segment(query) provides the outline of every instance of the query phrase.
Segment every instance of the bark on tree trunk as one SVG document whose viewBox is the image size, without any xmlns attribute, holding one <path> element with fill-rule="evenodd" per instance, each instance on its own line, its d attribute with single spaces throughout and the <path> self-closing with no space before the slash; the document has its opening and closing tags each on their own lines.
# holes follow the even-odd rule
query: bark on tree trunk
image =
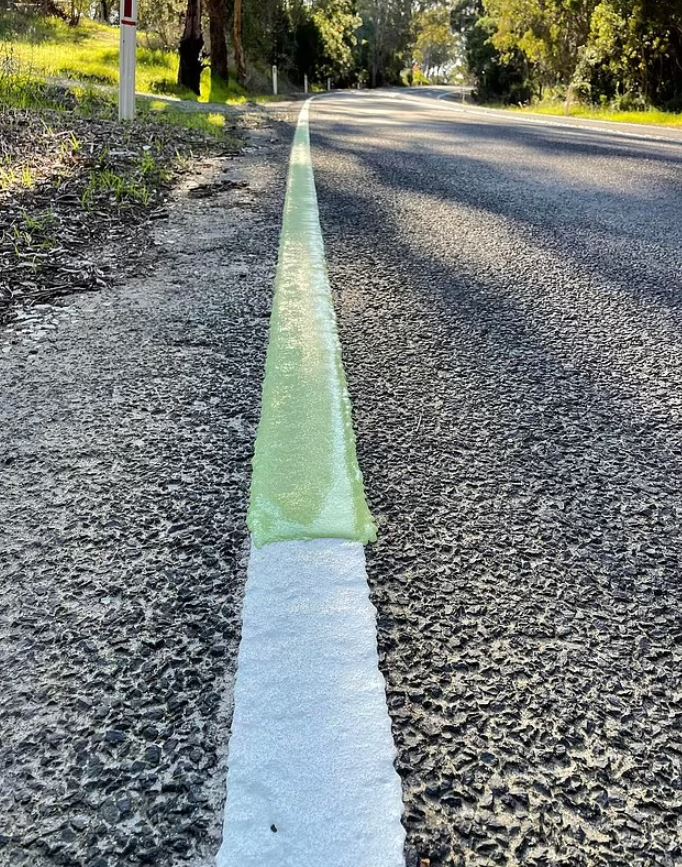
<svg viewBox="0 0 682 867">
<path fill-rule="evenodd" d="M 204 42 L 201 24 L 201 0 L 188 0 L 183 33 L 179 46 L 179 57 L 178 84 L 187 87 L 198 95 L 200 94 L 200 81 L 202 69 L 202 62 L 201 55 Z"/>
<path fill-rule="evenodd" d="M 234 0 L 233 29 L 233 43 L 237 78 L 240 84 L 244 85 L 246 81 L 246 65 L 243 44 L 243 0 Z"/>
<path fill-rule="evenodd" d="M 227 30 L 227 6 L 225 0 L 208 0 L 209 29 L 210 41 L 210 56 L 211 74 L 227 81 L 228 75 Z"/>
</svg>

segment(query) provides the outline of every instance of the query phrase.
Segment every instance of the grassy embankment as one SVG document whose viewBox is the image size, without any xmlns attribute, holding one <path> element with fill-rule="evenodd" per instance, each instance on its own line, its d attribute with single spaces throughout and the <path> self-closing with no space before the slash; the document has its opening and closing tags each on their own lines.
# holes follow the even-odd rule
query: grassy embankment
<svg viewBox="0 0 682 867">
<path fill-rule="evenodd" d="M 73 291 L 98 289 L 110 284 L 127 268 L 143 267 L 149 259 L 147 232 L 152 216 L 163 210 L 166 197 L 179 172 L 190 170 L 201 155 L 220 157 L 237 154 L 241 145 L 237 123 L 228 110 L 184 111 L 154 97 L 172 91 L 176 97 L 192 97 L 175 86 L 175 56 L 140 48 L 139 84 L 151 97 L 138 101 L 138 118 L 134 124 L 117 123 L 117 29 L 87 22 L 75 29 L 57 20 L 34 20 L 22 31 L 15 20 L 0 20 L 0 266 L 0 324 L 23 308 Z M 246 102 L 246 94 L 227 87 L 218 94 L 206 84 L 206 97 L 224 102 Z M 138 252 L 130 254 L 130 237 L 139 238 Z M 124 245 L 128 253 L 121 261 L 117 258 Z"/>
<path fill-rule="evenodd" d="M 76 27 L 69 27 L 67 23 L 54 18 L 23 19 L 16 16 L 2 16 L 0 20 L 0 60 L 22 74 L 35 78 L 68 79 L 93 87 L 104 86 L 115 87 L 118 81 L 119 45 L 119 31 L 117 27 L 108 26 L 85 19 Z M 272 96 L 252 94 L 233 81 L 212 80 L 209 68 L 204 71 L 201 84 L 201 97 L 177 85 L 178 56 L 176 52 L 166 52 L 145 47 L 143 37 L 138 37 L 137 69 L 136 86 L 139 93 L 169 97 L 201 103 L 218 103 L 228 105 L 238 105 L 253 101 L 268 101 Z M 162 110 L 163 103 L 155 101 L 150 104 L 153 109 Z"/>
<path fill-rule="evenodd" d="M 573 105 L 567 110 L 563 102 L 544 102 L 522 107 L 513 107 L 509 110 L 525 113 L 530 113 L 554 116 L 582 118 L 607 122 L 616 122 L 675 127 L 682 128 L 682 113 L 676 113 L 653 109 L 637 111 L 628 111 L 616 110 L 606 107 L 602 108 L 597 106 Z M 509 109 L 509 105 L 499 107 Z"/>
</svg>

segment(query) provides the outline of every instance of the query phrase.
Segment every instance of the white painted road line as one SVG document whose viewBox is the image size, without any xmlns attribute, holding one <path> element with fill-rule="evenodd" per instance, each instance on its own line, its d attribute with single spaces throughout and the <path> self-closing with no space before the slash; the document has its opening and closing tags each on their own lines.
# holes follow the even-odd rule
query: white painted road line
<svg viewBox="0 0 682 867">
<path fill-rule="evenodd" d="M 363 545 L 339 539 L 276 543 L 252 550 L 246 592 L 230 746 L 223 844 L 218 855 L 217 867 L 404 867 L 401 786 L 394 764 L 395 752 L 385 697 L 385 683 L 378 669 L 375 611 L 369 599 Z"/>
<path fill-rule="evenodd" d="M 249 517 L 253 542 L 246 586 L 229 753 L 223 841 L 217 859 L 217 867 L 404 867 L 401 782 L 394 766 L 395 752 L 382 675 L 378 667 L 375 611 L 370 601 L 362 542 L 375 536 L 360 475 L 321 234 L 310 151 L 307 101 L 300 112 L 290 163 L 259 430 L 256 445 Z"/>
</svg>

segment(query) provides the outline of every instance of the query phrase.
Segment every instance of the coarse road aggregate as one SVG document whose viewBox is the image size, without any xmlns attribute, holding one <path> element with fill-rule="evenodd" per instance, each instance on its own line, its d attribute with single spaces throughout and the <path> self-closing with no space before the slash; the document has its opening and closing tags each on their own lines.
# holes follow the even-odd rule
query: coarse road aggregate
<svg viewBox="0 0 682 867">
<path fill-rule="evenodd" d="M 37 306 L 0 331 L 0 412 L 2 485 L 0 493 L 0 864 L 4 867 L 122 867 L 126 865 L 209 865 L 220 844 L 232 692 L 248 546 L 246 516 L 251 457 L 259 409 L 269 315 L 291 128 L 284 124 L 256 129 L 243 157 L 207 159 L 177 194 L 148 248 L 157 263 L 151 274 L 100 293 L 70 297 L 56 306 Z"/>
<path fill-rule="evenodd" d="M 680 575 L 682 495 L 682 146 L 469 115 L 380 95 L 341 96 L 314 103 L 311 115 L 312 144 L 321 219 L 369 504 L 379 524 L 379 542 L 368 550 L 368 567 L 406 808 L 408 867 L 426 858 L 432 866 L 517 865 L 580 867 L 678 867 L 682 862 L 682 757 L 680 669 L 682 590 Z"/>
</svg>

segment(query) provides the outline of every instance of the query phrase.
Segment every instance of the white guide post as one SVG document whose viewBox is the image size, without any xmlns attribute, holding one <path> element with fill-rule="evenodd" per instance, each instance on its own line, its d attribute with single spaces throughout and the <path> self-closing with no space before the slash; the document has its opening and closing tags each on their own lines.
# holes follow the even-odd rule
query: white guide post
<svg viewBox="0 0 682 867">
<path fill-rule="evenodd" d="M 119 93 L 119 120 L 132 120 L 135 115 L 135 88 L 136 44 L 137 0 L 123 0 L 120 24 L 120 70 Z"/>
<path fill-rule="evenodd" d="M 327 91 L 331 91 L 331 78 L 328 77 L 327 80 Z"/>
<path fill-rule="evenodd" d="M 304 73 L 304 93 L 307 94 L 308 92 L 308 75 Z"/>
<path fill-rule="evenodd" d="M 278 93 L 277 67 L 276 65 L 272 65 L 272 81 L 273 95 L 277 95 Z"/>
</svg>

